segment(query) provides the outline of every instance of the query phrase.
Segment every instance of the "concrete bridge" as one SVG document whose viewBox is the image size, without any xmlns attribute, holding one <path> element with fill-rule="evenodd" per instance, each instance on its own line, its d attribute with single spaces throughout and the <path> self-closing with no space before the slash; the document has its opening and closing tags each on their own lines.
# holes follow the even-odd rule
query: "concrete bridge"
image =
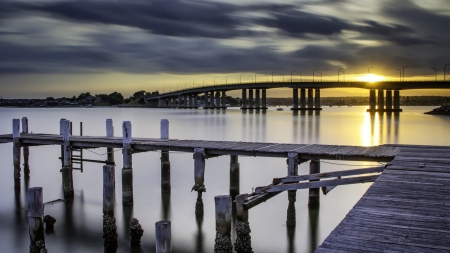
<svg viewBox="0 0 450 253">
<path fill-rule="evenodd" d="M 367 89 L 369 92 L 369 112 L 400 112 L 400 90 L 423 89 L 450 89 L 450 81 L 392 81 L 370 82 L 341 82 L 331 81 L 311 82 L 266 82 L 231 84 L 222 84 L 190 88 L 167 92 L 157 95 L 147 96 L 145 100 L 147 104 L 154 107 L 167 108 L 198 108 L 200 94 L 204 95 L 202 103 L 204 109 L 213 109 L 217 108 L 226 109 L 226 104 L 225 99 L 227 91 L 238 90 L 242 90 L 242 100 L 241 109 L 267 109 L 266 104 L 267 89 L 282 88 L 291 88 L 293 92 L 292 110 L 321 110 L 320 95 L 320 89 L 339 88 L 356 88 Z"/>
</svg>

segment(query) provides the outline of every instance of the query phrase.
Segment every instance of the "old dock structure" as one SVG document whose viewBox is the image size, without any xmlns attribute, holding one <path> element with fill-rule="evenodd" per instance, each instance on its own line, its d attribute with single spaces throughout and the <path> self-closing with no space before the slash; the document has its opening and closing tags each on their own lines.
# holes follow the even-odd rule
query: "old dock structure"
<svg viewBox="0 0 450 253">
<path fill-rule="evenodd" d="M 317 252 L 343 252 L 395 250 L 417 252 L 424 251 L 445 252 L 449 250 L 448 201 L 447 193 L 450 187 L 450 178 L 447 167 L 450 162 L 449 147 L 433 147 L 402 145 L 386 145 L 369 147 L 336 145 L 269 143 L 169 139 L 169 121 L 161 120 L 161 138 L 137 138 L 132 136 L 131 122 L 125 121 L 122 125 L 122 137 L 114 137 L 111 118 L 106 121 L 106 136 L 81 136 L 71 135 L 70 122 L 64 119 L 60 122 L 61 129 L 60 134 L 44 134 L 28 133 L 28 120 L 22 119 L 27 125 L 20 134 L 20 120 L 16 119 L 13 122 L 13 134 L 0 135 L 0 143 L 13 142 L 13 173 L 15 182 L 20 181 L 20 149 L 24 147 L 46 145 L 60 145 L 62 149 L 62 178 L 65 198 L 73 198 L 73 186 L 71 162 L 73 149 L 108 148 L 108 158 L 104 161 L 97 161 L 77 158 L 86 162 L 99 162 L 104 163 L 104 213 L 114 213 L 112 204 L 115 179 L 111 175 L 114 165 L 113 149 L 122 149 L 123 158 L 122 177 L 122 197 L 124 206 L 133 204 L 133 179 L 132 154 L 150 151 L 161 151 L 161 192 L 170 192 L 170 169 L 169 152 L 187 152 L 193 154 L 194 189 L 198 194 L 195 213 L 203 215 L 202 193 L 206 188 L 205 176 L 207 158 L 225 155 L 230 156 L 230 194 L 216 197 L 216 221 L 217 237 L 221 244 L 215 247 L 230 253 L 232 247 L 229 237 L 229 214 L 234 202 L 237 215 L 235 248 L 237 252 L 251 252 L 250 225 L 248 221 L 249 210 L 268 200 L 283 191 L 288 191 L 288 204 L 286 226 L 295 226 L 295 213 L 296 191 L 302 189 L 309 189 L 308 208 L 320 208 L 320 188 L 325 195 L 335 187 L 341 185 L 368 182 L 375 182 L 342 222 L 320 246 Z M 287 170 L 286 177 L 274 178 L 269 185 L 257 187 L 253 193 L 239 194 L 239 169 L 238 156 L 267 157 L 275 157 L 287 159 Z M 320 172 L 320 160 L 374 161 L 387 164 L 374 167 L 324 173 Z M 310 174 L 298 175 L 298 164 L 309 162 Z"/>
</svg>

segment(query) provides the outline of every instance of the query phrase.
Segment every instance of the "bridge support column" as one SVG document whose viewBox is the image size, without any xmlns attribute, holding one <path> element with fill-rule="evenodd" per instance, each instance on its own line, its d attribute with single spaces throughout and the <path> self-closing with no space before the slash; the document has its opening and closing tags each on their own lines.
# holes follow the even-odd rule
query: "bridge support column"
<svg viewBox="0 0 450 253">
<path fill-rule="evenodd" d="M 177 103 L 178 101 L 177 106 L 179 109 L 181 106 L 181 95 L 178 95 L 178 98 Z"/>
<path fill-rule="evenodd" d="M 386 110 L 388 111 L 392 111 L 392 90 L 386 90 Z"/>
<path fill-rule="evenodd" d="M 320 90 L 321 89 L 317 88 L 315 90 L 315 107 L 316 109 L 320 109 Z"/>
<path fill-rule="evenodd" d="M 267 105 L 266 94 L 267 94 L 266 89 L 262 89 L 262 109 L 265 109 L 263 110 L 267 109 Z"/>
<path fill-rule="evenodd" d="M 261 108 L 260 97 L 260 89 L 255 89 L 255 105 L 256 109 L 260 109 Z"/>
<path fill-rule="evenodd" d="M 401 111 L 400 106 L 400 91 L 398 90 L 394 90 L 394 110 L 399 111 Z"/>
<path fill-rule="evenodd" d="M 297 109 L 298 107 L 298 90 L 299 89 L 295 88 L 293 90 L 293 109 Z"/>
<path fill-rule="evenodd" d="M 203 104 L 203 108 L 205 109 L 209 107 L 208 103 L 209 99 L 209 94 L 210 93 L 206 92 L 204 94 Z"/>
<path fill-rule="evenodd" d="M 226 92 L 224 91 L 222 91 L 221 103 L 221 107 L 224 109 L 226 109 Z"/>
<path fill-rule="evenodd" d="M 197 108 L 198 106 L 198 94 L 194 94 L 194 108 Z"/>
<path fill-rule="evenodd" d="M 246 109 L 247 107 L 247 91 L 246 89 L 242 89 L 242 95 L 241 104 L 242 102 L 241 107 L 241 109 Z"/>
<path fill-rule="evenodd" d="M 376 101 L 376 93 L 374 89 L 371 89 L 369 93 L 369 107 L 368 111 L 373 112 L 375 111 Z"/>
<path fill-rule="evenodd" d="M 219 91 L 215 93 L 215 106 L 216 108 L 220 108 L 221 95 L 220 91 Z"/>
<path fill-rule="evenodd" d="M 308 88 L 308 108 L 311 109 L 313 108 L 313 90 L 312 88 Z"/>
<path fill-rule="evenodd" d="M 254 102 L 253 97 L 253 89 L 249 89 L 249 104 L 248 108 L 251 109 L 253 109 Z"/>
<path fill-rule="evenodd" d="M 318 208 L 320 204 L 320 188 L 310 188 L 309 191 L 309 196 L 308 207 L 311 208 Z M 313 174 L 320 173 L 320 160 L 311 160 L 310 165 L 310 174 Z M 310 180 L 310 182 L 316 181 L 320 181 L 318 180 Z"/>
<path fill-rule="evenodd" d="M 305 88 L 301 88 L 300 91 L 300 108 L 306 108 L 306 92 Z"/>
<path fill-rule="evenodd" d="M 384 90 L 380 89 L 378 91 L 378 110 L 379 112 L 383 112 L 384 110 Z"/>
</svg>

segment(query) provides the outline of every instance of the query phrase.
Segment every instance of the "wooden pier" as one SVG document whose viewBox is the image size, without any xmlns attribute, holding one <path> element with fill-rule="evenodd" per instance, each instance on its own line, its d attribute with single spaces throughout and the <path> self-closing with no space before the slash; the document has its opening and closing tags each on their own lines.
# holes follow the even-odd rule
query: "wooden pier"
<svg viewBox="0 0 450 253">
<path fill-rule="evenodd" d="M 60 123 L 61 129 L 60 134 L 44 134 L 28 133 L 28 120 L 21 120 L 26 125 L 20 134 L 20 121 L 16 119 L 13 122 L 13 134 L 0 135 L 0 143 L 13 143 L 13 151 L 14 179 L 20 181 L 20 164 L 21 148 L 44 145 L 61 145 L 62 172 L 64 195 L 67 200 L 73 197 L 71 150 L 80 150 L 90 148 L 108 148 L 108 158 L 104 162 L 77 158 L 86 162 L 97 162 L 108 164 L 104 167 L 105 175 L 111 174 L 114 168 L 113 148 L 122 149 L 123 158 L 122 179 L 122 199 L 124 205 L 133 205 L 133 179 L 132 156 L 136 153 L 152 151 L 161 151 L 161 192 L 170 192 L 170 169 L 169 152 L 185 152 L 193 154 L 193 163 L 194 185 L 192 189 L 197 191 L 196 215 L 203 215 L 202 192 L 206 190 L 204 177 L 206 164 L 205 159 L 225 155 L 230 156 L 230 196 L 216 196 L 216 217 L 228 217 L 234 201 L 237 212 L 236 239 L 236 251 L 240 253 L 251 252 L 250 227 L 248 220 L 249 210 L 284 191 L 288 191 L 289 202 L 286 226 L 295 226 L 295 213 L 296 191 L 302 189 L 309 189 L 308 208 L 318 208 L 320 204 L 320 188 L 325 195 L 335 187 L 341 185 L 368 182 L 374 182 L 361 199 L 317 250 L 317 252 L 384 252 L 388 251 L 417 252 L 450 252 L 450 197 L 448 193 L 450 189 L 450 147 L 402 145 L 386 145 L 369 147 L 338 145 L 269 143 L 222 141 L 188 140 L 169 139 L 169 121 L 161 120 L 161 138 L 140 138 L 132 137 L 131 122 L 125 121 L 122 125 L 122 137 L 114 137 L 111 118 L 106 121 L 106 136 L 75 136 L 70 134 L 69 121 L 62 119 Z M 287 177 L 273 179 L 272 183 L 266 186 L 257 187 L 253 193 L 239 194 L 239 169 L 238 156 L 275 157 L 287 159 Z M 320 159 L 330 160 L 367 161 L 386 162 L 382 166 L 324 173 L 320 172 Z M 231 250 L 232 246 L 229 236 L 229 219 L 216 220 L 216 242 L 221 242 L 216 248 Z M 114 177 L 106 176 L 104 184 L 104 213 L 113 213 L 111 206 Z M 298 175 L 298 165 L 309 161 L 310 173 L 305 175 Z M 28 159 L 28 150 L 24 148 L 24 160 Z"/>
</svg>

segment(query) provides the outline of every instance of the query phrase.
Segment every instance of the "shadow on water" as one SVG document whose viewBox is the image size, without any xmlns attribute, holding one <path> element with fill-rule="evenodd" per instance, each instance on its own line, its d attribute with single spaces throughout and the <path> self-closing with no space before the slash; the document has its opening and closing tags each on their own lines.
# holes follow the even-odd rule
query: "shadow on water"
<svg viewBox="0 0 450 253">
<path fill-rule="evenodd" d="M 308 209 L 309 223 L 309 248 L 308 252 L 313 252 L 317 249 L 318 245 L 318 240 L 319 218 L 319 208 L 310 208 Z"/>
<path fill-rule="evenodd" d="M 199 253 L 203 253 L 204 251 L 204 238 L 202 230 L 203 221 L 204 217 L 203 213 L 201 214 L 196 214 L 196 219 L 197 227 L 198 231 L 196 237 L 196 250 L 195 252 Z"/>
</svg>

